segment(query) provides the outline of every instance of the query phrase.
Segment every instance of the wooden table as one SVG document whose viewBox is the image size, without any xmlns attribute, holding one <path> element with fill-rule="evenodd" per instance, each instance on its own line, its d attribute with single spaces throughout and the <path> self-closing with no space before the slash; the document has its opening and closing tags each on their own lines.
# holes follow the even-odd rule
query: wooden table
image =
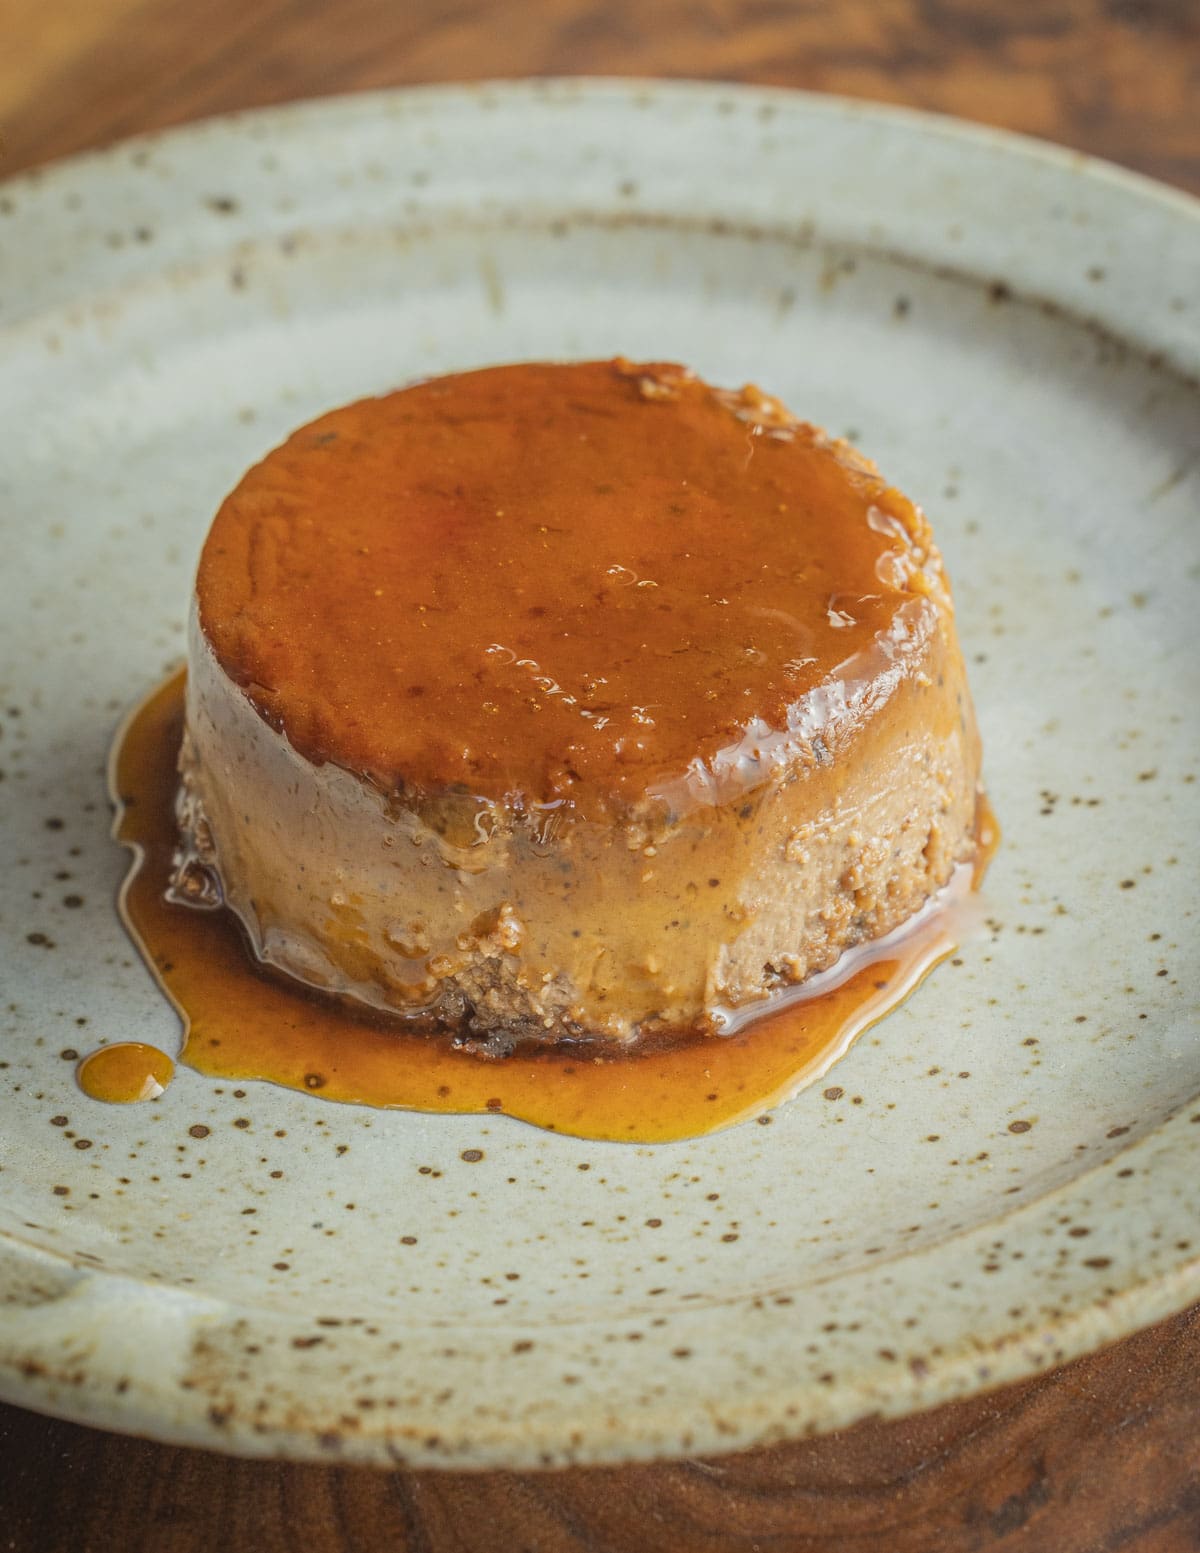
<svg viewBox="0 0 1200 1553">
<path fill-rule="evenodd" d="M 125 1439 L 0 1406 L 0 1553 L 196 1553 L 202 1549 L 311 1552 L 616 1553 L 834 1553 L 943 1553 L 1020 1548 L 1025 1553 L 1193 1553 L 1200 1548 L 1200 1307 L 1050 1375 L 895 1424 L 867 1423 L 833 1436 L 733 1458 L 656 1467 L 469 1476 L 247 1463 Z M 211 113 L 352 88 L 547 73 L 679 75 L 815 88 L 937 109 L 1050 137 L 1200 192 L 1200 3 L 1196 0 L 662 0 L 42 0 L 0 0 L 0 171 L 11 171 L 125 135 Z"/>
</svg>

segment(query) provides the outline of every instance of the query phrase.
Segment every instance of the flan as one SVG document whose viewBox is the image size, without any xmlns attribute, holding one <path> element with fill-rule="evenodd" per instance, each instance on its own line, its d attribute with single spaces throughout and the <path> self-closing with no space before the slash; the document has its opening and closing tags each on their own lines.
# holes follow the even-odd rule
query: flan
<svg viewBox="0 0 1200 1553">
<path fill-rule="evenodd" d="M 298 431 L 249 472 L 219 508 L 201 555 L 189 628 L 186 730 L 179 762 L 177 898 L 233 909 L 264 966 L 490 1054 L 526 1041 L 628 1043 L 681 1031 L 718 1032 L 916 913 L 974 853 L 981 753 L 945 573 L 926 517 L 851 446 L 800 420 L 758 388 L 715 389 L 678 364 L 614 361 L 506 365 L 433 379 L 333 411 Z"/>
</svg>

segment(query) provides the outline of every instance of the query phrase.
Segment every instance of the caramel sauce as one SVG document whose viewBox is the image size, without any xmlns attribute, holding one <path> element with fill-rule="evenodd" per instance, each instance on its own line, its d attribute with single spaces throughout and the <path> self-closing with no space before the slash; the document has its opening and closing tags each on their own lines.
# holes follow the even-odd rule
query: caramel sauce
<svg viewBox="0 0 1200 1553">
<path fill-rule="evenodd" d="M 176 1065 L 168 1055 L 154 1046 L 138 1042 L 119 1042 L 100 1048 L 82 1059 L 77 1066 L 76 1075 L 81 1089 L 91 1098 L 105 1102 L 128 1104 L 156 1098 L 163 1093 L 173 1078 Z"/>
<path fill-rule="evenodd" d="M 1001 832 L 999 824 L 985 791 L 981 787 L 977 790 L 974 835 L 976 849 L 971 881 L 972 889 L 977 891 L 981 888 L 987 871 L 1000 844 Z"/>
<path fill-rule="evenodd" d="M 800 732 L 824 740 L 818 758 L 835 758 L 861 719 L 820 694 L 833 674 L 897 632 L 909 642 L 930 599 L 950 613 L 940 559 L 924 515 L 856 450 L 799 420 L 759 389 L 716 390 L 678 365 L 617 362 L 523 363 L 442 377 L 337 409 L 302 428 L 248 472 L 217 513 L 196 576 L 200 625 L 223 671 L 308 762 L 332 762 L 394 793 L 434 795 L 461 788 L 488 800 L 568 804 L 574 816 L 618 814 L 660 794 L 679 804 L 687 774 L 702 796 L 745 766 L 752 786 L 763 774 L 745 755 L 749 727 L 755 749 Z"/>
<path fill-rule="evenodd" d="M 493 1061 L 452 1049 L 449 1036 L 420 1035 L 263 971 L 251 957 L 236 918 L 227 909 L 199 910 L 166 899 L 177 835 L 173 806 L 182 725 L 184 677 L 182 670 L 150 695 L 123 726 L 114 747 L 109 776 L 117 809 L 116 836 L 136 854 L 119 899 L 125 925 L 185 1024 L 182 1060 L 203 1074 L 233 1080 L 263 1079 L 333 1100 L 433 1112 L 503 1113 L 560 1133 L 601 1140 L 663 1142 L 704 1134 L 765 1113 L 825 1072 L 859 1034 L 897 1005 L 956 944 L 956 912 L 946 897 L 935 902 L 899 933 L 844 955 L 836 967 L 721 1037 L 703 1036 L 614 1056 L 584 1046 L 519 1051 Z M 981 800 L 976 882 L 997 839 L 995 821 Z M 119 1047 L 109 1047 L 80 1068 L 85 1088 L 96 1062 L 102 1075 Z M 945 897 L 970 887 L 971 868 L 963 866 Z"/>
</svg>

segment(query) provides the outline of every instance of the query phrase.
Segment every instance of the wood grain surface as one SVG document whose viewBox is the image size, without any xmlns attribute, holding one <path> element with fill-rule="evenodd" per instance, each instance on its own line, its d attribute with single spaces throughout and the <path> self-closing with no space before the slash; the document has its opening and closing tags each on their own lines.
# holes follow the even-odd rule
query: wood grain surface
<svg viewBox="0 0 1200 1553">
<path fill-rule="evenodd" d="M 0 0 L 0 117 L 10 170 L 135 133 L 226 110 L 357 88 L 535 74 L 628 74 L 718 78 L 830 91 L 929 108 L 1045 136 L 1200 191 L 1200 4 L 1195 0 L 44 0 Z"/>
<path fill-rule="evenodd" d="M 0 1553 L 182 1553 L 250 1549 L 258 1553 L 526 1553 L 835 1553 L 1001 1553 L 1196 1553 L 1200 1548 L 1200 1307 L 1047 1376 L 897 1423 L 870 1422 L 825 1438 L 719 1460 L 543 1474 L 436 1474 L 246 1462 L 131 1440 L 0 1406 Z M 1200 192 L 1200 0 L 452 0 L 0 0 L 0 173 L 210 113 L 357 88 L 549 73 L 694 76 L 817 89 L 931 108 L 1055 139 Z"/>
<path fill-rule="evenodd" d="M 655 1466 L 468 1475 L 248 1462 L 140 1442 L 0 1407 L 0 1548 L 23 1553 L 178 1553 L 250 1549 L 257 1553 L 662 1553 L 1088 1553 L 1196 1553 L 1200 1539 L 1200 1313 L 1193 1311 L 1047 1376 L 897 1423 L 868 1423 L 826 1437 L 733 1457 Z"/>
</svg>

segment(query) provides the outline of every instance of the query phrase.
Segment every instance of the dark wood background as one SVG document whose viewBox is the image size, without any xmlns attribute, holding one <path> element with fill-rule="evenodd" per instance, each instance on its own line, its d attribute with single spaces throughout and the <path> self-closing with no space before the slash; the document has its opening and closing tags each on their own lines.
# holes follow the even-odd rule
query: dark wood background
<svg viewBox="0 0 1200 1553">
<path fill-rule="evenodd" d="M 1195 0 L 45 0 L 0 0 L 0 112 L 11 170 L 147 129 L 221 111 L 364 87 L 541 74 L 621 74 L 704 77 L 823 90 L 929 108 L 1045 136 L 1200 191 L 1200 7 Z"/>
<path fill-rule="evenodd" d="M 1001 1553 L 1196 1553 L 1200 1548 L 1200 1307 L 1056 1373 L 899 1423 L 870 1423 L 821 1439 L 720 1460 L 651 1467 L 474 1476 L 244 1462 L 122 1438 L 0 1406 L 0 1549 L 10 1553 L 170 1553 L 250 1549 L 257 1553 L 585 1553 Z M 1200 192 L 1200 0 L 508 0 L 0 0 L 0 173 L 205 114 L 354 88 L 548 73 L 694 76 L 820 89 L 935 109 L 1052 138 Z"/>
</svg>

